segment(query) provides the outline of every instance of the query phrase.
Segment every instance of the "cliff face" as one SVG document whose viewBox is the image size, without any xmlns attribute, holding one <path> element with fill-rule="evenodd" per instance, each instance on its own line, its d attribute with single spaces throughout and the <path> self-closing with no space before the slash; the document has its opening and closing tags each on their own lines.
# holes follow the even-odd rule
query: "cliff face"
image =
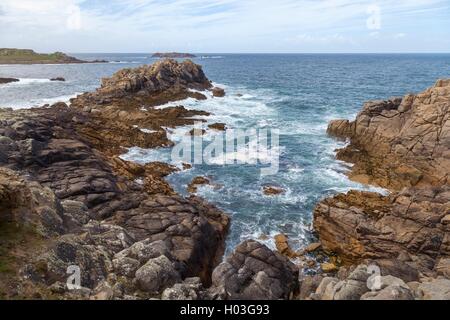
<svg viewBox="0 0 450 320">
<path fill-rule="evenodd" d="M 348 147 L 338 152 L 338 158 L 356 164 L 350 176 L 354 179 L 392 189 L 399 190 L 404 187 L 448 184 L 450 168 L 450 123 L 449 119 L 450 97 L 450 80 L 439 80 L 433 87 L 417 95 L 408 95 L 403 98 L 397 98 L 385 101 L 374 101 L 366 103 L 354 122 L 339 120 L 331 122 L 328 132 L 332 135 L 342 138 L 350 138 L 350 143 Z"/>
<path fill-rule="evenodd" d="M 417 95 L 411 95 L 401 98 L 366 103 L 354 122 L 339 120 L 331 122 L 328 131 L 331 135 L 349 140 L 349 146 L 337 152 L 338 158 L 355 164 L 350 174 L 351 178 L 362 182 L 375 184 L 389 189 L 393 192 L 388 196 L 372 193 L 351 191 L 322 201 L 314 210 L 314 226 L 325 249 L 338 255 L 346 266 L 362 263 L 361 270 L 367 270 L 369 264 L 374 263 L 385 267 L 383 276 L 395 274 L 397 283 L 389 283 L 384 286 L 392 290 L 374 292 L 364 295 L 368 290 L 366 284 L 356 284 L 360 291 L 346 287 L 354 280 L 351 273 L 340 279 L 326 278 L 317 291 L 316 299 L 339 299 L 343 297 L 362 299 L 379 299 L 450 298 L 450 281 L 444 278 L 450 278 L 450 187 L 449 183 L 450 163 L 450 80 L 439 80 L 435 86 Z"/>
</svg>

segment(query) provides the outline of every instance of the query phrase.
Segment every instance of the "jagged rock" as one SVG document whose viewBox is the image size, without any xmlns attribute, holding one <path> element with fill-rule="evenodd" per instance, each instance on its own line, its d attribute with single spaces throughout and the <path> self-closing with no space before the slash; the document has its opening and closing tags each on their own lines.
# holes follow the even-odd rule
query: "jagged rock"
<svg viewBox="0 0 450 320">
<path fill-rule="evenodd" d="M 313 243 L 309 245 L 304 249 L 305 251 L 306 252 L 311 253 L 315 252 L 321 248 L 321 243 Z"/>
<path fill-rule="evenodd" d="M 8 169 L 0 168 L 0 222 L 5 221 L 13 222 L 19 225 L 27 228 L 31 228 L 41 235 L 48 237 L 62 234 L 65 230 L 63 219 L 63 209 L 59 200 L 52 191 L 36 182 L 26 180 L 21 177 L 15 172 Z"/>
<path fill-rule="evenodd" d="M 352 191 L 345 195 L 341 194 L 323 201 L 317 206 L 314 212 L 314 228 L 318 232 L 322 244 L 327 250 L 338 253 L 341 258 L 347 263 L 357 263 L 367 258 L 378 259 L 395 259 L 402 253 L 408 254 L 414 258 L 414 268 L 425 271 L 433 269 L 437 257 L 448 257 L 450 253 L 448 230 L 440 222 L 446 211 L 448 204 L 447 195 L 450 187 L 445 186 L 432 189 L 410 189 L 398 194 L 387 196 L 372 193 Z"/>
<path fill-rule="evenodd" d="M 313 299 L 316 300 L 333 300 L 334 298 L 334 289 L 335 285 L 339 282 L 339 279 L 331 277 L 325 277 L 320 284 L 316 290 L 315 294 L 313 295 Z"/>
<path fill-rule="evenodd" d="M 142 98 L 145 97 L 158 100 L 163 99 L 165 94 L 170 101 L 180 100 L 193 94 L 188 89 L 204 90 L 212 87 L 211 83 L 206 77 L 201 67 L 190 60 L 187 60 L 180 63 L 175 60 L 169 59 L 165 59 L 157 62 L 151 65 L 146 65 L 133 69 L 123 69 L 114 74 L 112 77 L 103 79 L 101 88 L 98 89 L 96 93 L 80 96 L 81 100 L 97 101 L 101 103 L 107 103 L 114 99 L 121 98 L 132 95 Z M 170 100 L 168 93 L 174 98 Z"/>
<path fill-rule="evenodd" d="M 151 289 L 142 278 L 142 274 L 156 272 L 159 265 L 165 266 L 168 258 L 177 275 L 160 284 L 151 294 L 161 294 L 164 288 L 189 277 L 198 277 L 206 284 L 210 284 L 212 270 L 218 264 L 224 251 L 225 238 L 229 227 L 229 217 L 215 207 L 196 197 L 186 198 L 177 195 L 163 178 L 176 170 L 168 165 L 158 163 L 136 165 L 120 159 L 117 155 L 126 151 L 122 147 L 150 148 L 170 144 L 164 127 L 174 127 L 193 123 L 195 115 L 209 115 L 205 112 L 191 111 L 181 107 L 140 110 L 144 107 L 167 100 L 174 101 L 193 94 L 189 89 L 203 90 L 212 87 L 200 67 L 190 62 L 179 64 L 173 61 L 165 61 L 152 66 L 122 72 L 104 82 L 104 86 L 95 93 L 83 95 L 74 100 L 71 108 L 62 102 L 47 108 L 24 110 L 0 109 L 0 217 L 25 222 L 46 236 L 56 238 L 36 243 L 39 249 L 33 257 L 25 256 L 18 272 L 31 282 L 36 291 L 67 280 L 67 267 L 80 266 L 82 287 L 92 291 L 93 298 L 110 298 L 110 290 L 96 290 L 100 286 L 107 283 L 114 292 L 114 298 L 125 299 L 129 297 L 150 298 L 149 293 L 141 294 L 137 283 Z M 85 299 L 92 295 L 65 291 L 61 294 L 63 298 Z M 147 133 L 138 128 L 150 128 Z"/>
<path fill-rule="evenodd" d="M 161 300 L 201 300 L 204 298 L 203 293 L 204 290 L 200 278 L 188 278 L 182 283 L 175 284 L 173 287 L 167 289 L 162 293 Z"/>
<path fill-rule="evenodd" d="M 314 293 L 315 293 L 320 284 L 322 283 L 323 277 L 322 275 L 315 275 L 313 276 L 302 276 L 300 282 L 300 288 L 298 298 L 300 300 L 305 300 L 310 299 L 310 296 Z"/>
<path fill-rule="evenodd" d="M 213 129 L 219 131 L 226 131 L 226 124 L 222 123 L 216 123 L 208 125 L 208 128 Z"/>
<path fill-rule="evenodd" d="M 416 289 L 416 294 L 420 300 L 450 300 L 450 280 L 446 279 L 433 279 L 432 281 L 420 284 L 417 290 Z"/>
<path fill-rule="evenodd" d="M 337 153 L 339 159 L 355 163 L 350 177 L 362 177 L 371 183 L 397 190 L 407 187 L 432 184 L 434 185 L 449 184 L 450 161 L 448 155 L 448 151 L 450 147 L 450 123 L 449 118 L 450 80 L 439 80 L 433 87 L 417 95 L 408 95 L 403 98 L 395 98 L 385 101 L 372 101 L 366 103 L 354 122 L 339 120 L 331 122 L 328 131 L 331 135 L 350 139 L 350 145 Z"/>
<path fill-rule="evenodd" d="M 173 286 L 177 282 L 181 281 L 181 276 L 175 269 L 172 263 L 166 256 L 162 255 L 157 258 L 151 259 L 142 267 L 136 271 L 136 280 L 137 284 L 141 290 L 154 294 L 158 293 L 165 288 Z"/>
<path fill-rule="evenodd" d="M 435 268 L 436 271 L 439 276 L 443 276 L 449 279 L 450 279 L 450 258 L 441 258 L 436 265 Z"/>
<path fill-rule="evenodd" d="M 279 187 L 271 186 L 264 186 L 263 189 L 263 193 L 266 195 L 270 196 L 279 195 L 285 193 L 285 190 Z"/>
<path fill-rule="evenodd" d="M 224 97 L 225 95 L 225 90 L 222 88 L 214 87 L 212 90 L 213 96 L 216 97 Z"/>
<path fill-rule="evenodd" d="M 367 264 L 379 266 L 382 276 L 386 276 L 390 275 L 398 278 L 406 282 L 414 282 L 420 280 L 420 276 L 419 272 L 417 268 L 410 266 L 414 263 L 412 261 L 406 262 L 401 261 L 398 259 L 380 259 Z"/>
<path fill-rule="evenodd" d="M 332 273 L 338 271 L 338 267 L 335 264 L 331 263 L 322 263 L 321 266 L 321 270 L 326 273 Z"/>
<path fill-rule="evenodd" d="M 385 288 L 380 291 L 376 292 L 369 292 L 365 294 L 361 297 L 361 300 L 390 300 L 388 301 L 394 300 L 398 301 L 401 300 L 415 300 L 414 296 L 410 289 L 405 287 L 401 286 L 392 285 Z"/>
<path fill-rule="evenodd" d="M 233 253 L 221 264 L 213 271 L 213 285 L 217 287 L 224 287 L 228 295 L 228 299 L 235 300 L 241 299 L 248 300 L 265 300 L 290 299 L 297 290 L 298 282 L 298 271 L 294 264 L 276 252 L 273 252 L 265 246 L 255 241 L 249 240 L 239 245 Z"/>
<path fill-rule="evenodd" d="M 301 254 L 296 252 L 291 248 L 289 244 L 288 238 L 287 236 L 283 234 L 278 234 L 280 235 L 276 235 L 274 239 L 275 241 L 276 246 L 279 253 L 291 259 L 297 258 L 297 257 L 301 256 Z"/>
<path fill-rule="evenodd" d="M 192 182 L 188 185 L 188 189 L 187 189 L 189 193 L 196 193 L 198 189 L 199 186 L 206 185 L 210 184 L 210 180 L 204 177 L 197 177 L 192 180 Z"/>
</svg>

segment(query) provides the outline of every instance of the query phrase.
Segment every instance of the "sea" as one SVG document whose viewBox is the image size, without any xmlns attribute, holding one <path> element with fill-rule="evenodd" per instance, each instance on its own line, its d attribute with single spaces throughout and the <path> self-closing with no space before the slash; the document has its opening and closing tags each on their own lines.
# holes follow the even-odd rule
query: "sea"
<svg viewBox="0 0 450 320">
<path fill-rule="evenodd" d="M 327 136 L 326 132 L 328 121 L 335 119 L 354 119 L 365 102 L 420 92 L 431 86 L 440 78 L 450 78 L 450 54 L 198 54 L 194 61 L 202 66 L 208 78 L 226 90 L 226 97 L 199 101 L 191 99 L 165 105 L 158 108 L 181 105 L 189 109 L 209 111 L 212 115 L 201 118 L 209 123 L 221 122 L 231 129 L 277 130 L 279 138 L 278 152 L 267 154 L 280 164 L 276 174 L 261 175 L 263 165 L 260 160 L 229 164 L 222 162 L 194 165 L 191 169 L 178 172 L 166 178 L 178 192 L 188 197 L 187 187 L 194 177 L 201 176 L 208 177 L 212 184 L 199 187 L 197 193 L 229 214 L 233 219 L 227 243 L 228 251 L 245 239 L 256 239 L 274 248 L 274 236 L 280 233 L 287 235 L 293 248 L 300 249 L 315 240 L 312 225 L 313 209 L 321 199 L 354 189 L 387 193 L 386 190 L 353 182 L 348 179 L 346 173 L 351 169 L 351 165 L 335 159 L 335 150 L 345 146 L 346 141 L 338 141 Z M 0 65 L 0 77 L 20 78 L 19 82 L 0 86 L 0 107 L 29 108 L 67 100 L 81 93 L 96 90 L 102 79 L 123 68 L 132 68 L 157 61 L 150 54 L 126 53 L 122 54 L 70 54 L 78 58 L 88 60 L 101 59 L 112 61 L 106 64 L 46 65 Z M 127 160 L 143 163 L 158 161 L 173 162 L 172 151 L 169 147 L 150 150 L 131 148 L 122 157 Z M 177 143 L 194 127 L 167 128 L 170 138 Z M 261 190 L 268 185 L 282 188 L 286 192 L 276 196 L 267 196 Z M 220 133 L 209 129 L 202 143 L 212 142 Z M 248 148 L 245 154 L 236 154 L 242 160 L 258 157 L 251 153 L 258 151 Z M 67 82 L 52 82 L 47 79 L 63 76 Z"/>
</svg>

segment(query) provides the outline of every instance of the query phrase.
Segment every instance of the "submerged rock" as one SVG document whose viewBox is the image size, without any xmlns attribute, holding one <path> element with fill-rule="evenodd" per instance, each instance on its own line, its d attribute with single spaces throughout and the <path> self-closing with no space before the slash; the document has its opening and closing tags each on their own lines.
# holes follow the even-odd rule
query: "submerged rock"
<svg viewBox="0 0 450 320">
<path fill-rule="evenodd" d="M 221 88 L 215 87 L 212 90 L 213 96 L 216 97 L 225 97 L 225 90 Z"/>
<path fill-rule="evenodd" d="M 285 190 L 279 187 L 271 186 L 264 186 L 263 188 L 263 192 L 265 195 L 272 196 L 283 194 L 285 193 Z"/>
<path fill-rule="evenodd" d="M 64 82 L 66 81 L 65 78 L 61 77 L 54 77 L 56 78 L 51 78 L 50 81 L 54 81 L 55 83 L 55 81 Z"/>
<path fill-rule="evenodd" d="M 20 81 L 19 79 L 11 78 L 0 78 L 0 84 L 6 84 L 15 82 L 19 82 Z"/>
</svg>

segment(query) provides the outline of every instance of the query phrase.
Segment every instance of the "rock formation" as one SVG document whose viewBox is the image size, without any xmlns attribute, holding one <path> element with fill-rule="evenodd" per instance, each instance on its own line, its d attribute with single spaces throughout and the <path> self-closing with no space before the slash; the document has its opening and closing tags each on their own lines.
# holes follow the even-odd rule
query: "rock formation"
<svg viewBox="0 0 450 320">
<path fill-rule="evenodd" d="M 151 56 L 154 58 L 168 58 L 172 59 L 181 58 L 196 58 L 196 56 L 192 54 L 186 53 L 171 52 L 167 53 L 161 53 L 157 52 L 159 53 L 155 53 Z"/>
<path fill-rule="evenodd" d="M 224 288 L 227 295 L 226 299 L 237 300 L 268 300 L 291 299 L 297 291 L 298 281 L 298 269 L 295 265 L 282 255 L 272 251 L 265 246 L 255 241 L 246 241 L 238 246 L 233 254 L 224 262 L 215 269 L 213 275 L 213 283 L 216 288 Z"/>
<path fill-rule="evenodd" d="M 450 160 L 449 152 L 450 148 L 450 123 L 449 118 L 450 80 L 439 80 L 433 87 L 417 95 L 408 95 L 403 98 L 395 98 L 385 101 L 374 101 L 366 103 L 354 122 L 339 120 L 331 122 L 327 131 L 332 135 L 342 138 L 347 138 L 351 141 L 350 145 L 338 152 L 338 158 L 355 164 L 351 174 L 352 178 L 391 189 L 399 190 L 404 187 L 449 184 Z"/>
<path fill-rule="evenodd" d="M 133 71 L 123 72 L 123 82 L 117 77 L 109 81 L 94 96 L 100 100 L 114 96 L 115 102 L 106 106 L 91 99 L 87 105 L 86 94 L 74 99 L 72 108 L 61 102 L 48 108 L 22 110 L 0 109 L 0 228 L 13 227 L 28 231 L 37 247 L 16 241 L 5 232 L 0 238 L 0 243 L 10 243 L 0 253 L 0 266 L 13 270 L 0 287 L 0 296 L 10 298 L 32 295 L 43 298 L 53 297 L 75 299 L 122 299 L 160 297 L 163 291 L 191 277 L 198 277 L 204 287 L 210 286 L 212 270 L 220 261 L 224 251 L 224 244 L 229 225 L 229 217 L 213 206 L 196 197 L 184 198 L 176 194 L 163 178 L 177 169 L 162 163 L 152 163 L 144 166 L 124 161 L 117 156 L 124 151 L 123 147 L 140 146 L 146 148 L 171 144 L 162 126 L 177 126 L 193 122 L 196 114 L 181 107 L 143 110 L 131 107 L 123 108 L 125 101 L 135 101 L 135 90 L 145 90 L 150 97 L 156 90 L 170 99 L 177 99 L 176 91 L 191 88 L 208 87 L 209 82 L 199 67 L 188 62 L 182 65 L 172 61 L 157 63 L 152 86 L 148 80 L 143 81 L 141 88 L 122 86 Z M 67 271 L 72 265 L 81 268 L 81 289 L 70 291 L 66 284 Z M 155 132 L 142 132 L 138 127 L 153 128 Z M 123 89 L 120 93 L 114 92 L 113 87 Z"/>
<path fill-rule="evenodd" d="M 448 298 L 449 287 L 450 262 L 450 188 L 448 178 L 450 170 L 450 123 L 449 119 L 450 93 L 450 80 L 439 80 L 433 87 L 420 94 L 366 103 L 354 122 L 339 120 L 331 122 L 328 131 L 331 135 L 344 139 L 349 139 L 349 146 L 337 151 L 338 158 L 355 164 L 349 178 L 366 183 L 371 183 L 390 189 L 390 195 L 353 191 L 323 200 L 314 210 L 314 227 L 325 250 L 337 254 L 347 266 L 360 265 L 354 274 L 341 279 L 330 277 L 323 279 L 312 299 L 395 299 L 419 299 Z M 383 274 L 381 287 L 370 292 L 364 282 L 368 278 L 357 275 L 374 264 L 381 264 Z"/>
<path fill-rule="evenodd" d="M 19 82 L 19 79 L 11 78 L 0 78 L 0 84 L 6 84 L 15 82 Z"/>
</svg>

